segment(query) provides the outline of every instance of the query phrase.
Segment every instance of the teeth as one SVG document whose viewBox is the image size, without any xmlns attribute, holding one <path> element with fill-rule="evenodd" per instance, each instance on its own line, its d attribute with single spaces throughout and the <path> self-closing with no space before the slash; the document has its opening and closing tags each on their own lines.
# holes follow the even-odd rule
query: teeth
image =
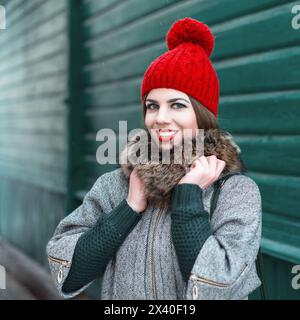
<svg viewBox="0 0 300 320">
<path fill-rule="evenodd" d="M 175 134 L 177 132 L 173 131 L 168 131 L 170 132 L 159 132 L 159 135 L 163 137 L 169 137 Z"/>
</svg>

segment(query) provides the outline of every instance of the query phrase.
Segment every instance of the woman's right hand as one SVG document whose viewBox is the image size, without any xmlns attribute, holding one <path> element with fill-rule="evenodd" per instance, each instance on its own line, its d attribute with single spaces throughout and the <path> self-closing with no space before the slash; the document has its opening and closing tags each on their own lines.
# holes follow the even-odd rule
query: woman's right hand
<svg viewBox="0 0 300 320">
<path fill-rule="evenodd" d="M 129 189 L 127 201 L 130 207 L 135 211 L 139 213 L 143 212 L 147 207 L 147 201 L 144 190 L 144 186 L 142 182 L 139 177 L 138 177 L 136 172 L 136 168 L 134 168 L 130 175 L 129 180 L 130 178 L 129 185 Z"/>
</svg>

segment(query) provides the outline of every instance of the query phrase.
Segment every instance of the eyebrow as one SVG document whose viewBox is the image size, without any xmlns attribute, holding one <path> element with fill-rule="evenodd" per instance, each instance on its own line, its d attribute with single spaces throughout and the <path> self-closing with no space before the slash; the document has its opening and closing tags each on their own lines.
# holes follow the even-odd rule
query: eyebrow
<svg viewBox="0 0 300 320">
<path fill-rule="evenodd" d="M 173 102 L 179 100 L 183 100 L 189 103 L 190 102 L 183 98 L 174 98 L 167 101 L 168 102 Z M 151 99 L 146 99 L 145 103 L 147 101 L 158 103 L 158 101 Z"/>
</svg>

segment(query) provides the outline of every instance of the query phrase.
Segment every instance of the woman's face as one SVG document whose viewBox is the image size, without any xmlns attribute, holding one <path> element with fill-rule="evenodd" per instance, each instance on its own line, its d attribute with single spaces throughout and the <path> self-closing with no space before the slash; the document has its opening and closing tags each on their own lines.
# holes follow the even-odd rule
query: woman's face
<svg viewBox="0 0 300 320">
<path fill-rule="evenodd" d="M 182 142 L 184 129 L 191 129 L 192 136 L 195 136 L 198 127 L 195 113 L 188 96 L 184 93 L 175 89 L 163 88 L 157 88 L 150 91 L 145 101 L 146 110 L 145 119 L 145 124 L 150 133 L 152 138 L 161 148 L 166 150 L 171 149 L 174 145 Z"/>
</svg>

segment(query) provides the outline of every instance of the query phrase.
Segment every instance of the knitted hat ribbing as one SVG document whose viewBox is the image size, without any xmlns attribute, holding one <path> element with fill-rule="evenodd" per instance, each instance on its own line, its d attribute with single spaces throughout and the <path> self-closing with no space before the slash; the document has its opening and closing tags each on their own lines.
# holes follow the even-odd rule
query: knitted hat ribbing
<svg viewBox="0 0 300 320">
<path fill-rule="evenodd" d="M 214 37 L 211 31 L 207 25 L 197 20 L 188 17 L 175 21 L 168 32 L 166 38 L 167 45 L 169 50 L 154 60 L 145 71 L 141 87 L 141 97 L 142 103 L 145 95 L 155 88 L 172 88 L 181 91 L 198 100 L 201 104 L 212 112 L 217 119 L 219 96 L 219 80 L 210 60 L 214 45 Z"/>
</svg>

